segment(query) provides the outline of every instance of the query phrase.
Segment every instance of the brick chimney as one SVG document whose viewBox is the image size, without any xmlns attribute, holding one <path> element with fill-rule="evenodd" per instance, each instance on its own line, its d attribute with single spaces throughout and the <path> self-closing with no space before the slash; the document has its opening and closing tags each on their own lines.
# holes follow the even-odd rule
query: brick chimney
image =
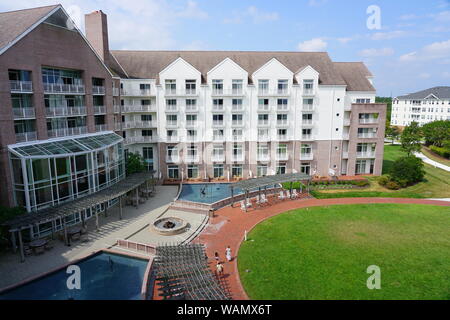
<svg viewBox="0 0 450 320">
<path fill-rule="evenodd" d="M 107 15 L 100 10 L 85 15 L 85 24 L 86 36 L 88 40 L 92 46 L 96 51 L 103 61 L 108 65 L 109 55 L 108 25 L 107 24 Z"/>
</svg>

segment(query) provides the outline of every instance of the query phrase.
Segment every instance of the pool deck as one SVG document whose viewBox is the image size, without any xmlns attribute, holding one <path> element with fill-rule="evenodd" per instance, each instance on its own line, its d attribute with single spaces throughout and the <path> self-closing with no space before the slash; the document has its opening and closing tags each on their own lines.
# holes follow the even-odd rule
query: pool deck
<svg viewBox="0 0 450 320">
<path fill-rule="evenodd" d="M 82 243 L 79 241 L 73 242 L 71 247 L 65 246 L 62 241 L 54 240 L 54 248 L 41 255 L 35 256 L 36 255 L 27 256 L 24 263 L 20 263 L 20 254 L 7 253 L 0 256 L 0 290 L 11 285 L 18 283 L 62 266 L 86 256 L 92 253 L 103 249 L 113 247 L 116 243 L 117 239 L 124 239 L 138 233 L 144 226 L 149 224 L 164 213 L 172 202 L 177 194 L 178 188 L 175 186 L 157 186 L 155 195 L 137 208 L 129 206 L 124 207 L 123 214 L 123 219 L 119 221 L 119 208 L 115 207 L 108 210 L 108 217 L 100 216 L 99 221 L 100 228 L 98 232 L 95 229 L 95 219 L 91 219 L 87 222 L 89 241 L 88 243 Z M 176 239 L 169 236 L 165 238 L 169 242 L 175 242 Z M 141 239 L 145 242 L 146 239 Z"/>
</svg>

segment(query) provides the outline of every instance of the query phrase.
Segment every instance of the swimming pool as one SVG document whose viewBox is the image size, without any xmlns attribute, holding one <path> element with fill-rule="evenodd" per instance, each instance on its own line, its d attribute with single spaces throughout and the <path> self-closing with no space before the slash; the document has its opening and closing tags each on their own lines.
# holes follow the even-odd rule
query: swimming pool
<svg viewBox="0 0 450 320">
<path fill-rule="evenodd" d="M 60 270 L 32 281 L 16 288 L 10 290 L 0 295 L 0 300 L 98 300 L 136 300 L 141 299 L 141 290 L 148 261 L 115 254 L 102 252 L 97 254 L 78 263 L 76 265 L 80 267 L 81 275 L 81 290 L 69 290 L 66 283 L 68 278 L 71 274 L 67 274 L 65 269 Z"/>
<path fill-rule="evenodd" d="M 178 199 L 188 201 L 209 204 L 211 204 L 222 200 L 231 197 L 231 191 L 229 183 L 208 183 L 206 184 L 183 184 L 180 194 Z M 234 188 L 234 195 L 242 194 L 244 192 L 238 188 Z M 272 188 L 273 186 L 267 187 Z"/>
</svg>

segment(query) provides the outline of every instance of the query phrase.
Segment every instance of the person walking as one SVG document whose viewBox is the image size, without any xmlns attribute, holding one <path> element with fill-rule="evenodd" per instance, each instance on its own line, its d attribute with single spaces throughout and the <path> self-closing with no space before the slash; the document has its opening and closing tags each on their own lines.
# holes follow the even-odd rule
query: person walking
<svg viewBox="0 0 450 320">
<path fill-rule="evenodd" d="M 226 258 L 229 263 L 232 259 L 231 250 L 230 246 L 229 245 L 226 249 Z"/>
<path fill-rule="evenodd" d="M 219 261 L 219 256 L 218 252 L 215 252 L 214 257 L 215 255 L 214 259 L 215 258 L 217 264 Z"/>
<path fill-rule="evenodd" d="M 222 264 L 219 262 L 217 262 L 216 266 L 217 276 L 220 277 L 223 275 L 223 269 L 224 269 Z"/>
</svg>

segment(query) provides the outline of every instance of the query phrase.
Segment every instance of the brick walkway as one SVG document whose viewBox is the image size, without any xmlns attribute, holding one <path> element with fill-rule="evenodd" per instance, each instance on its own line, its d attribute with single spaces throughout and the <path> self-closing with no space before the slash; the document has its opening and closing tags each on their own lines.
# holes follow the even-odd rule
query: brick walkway
<svg viewBox="0 0 450 320">
<path fill-rule="evenodd" d="M 197 238 L 192 243 L 202 243 L 206 245 L 207 253 L 212 270 L 215 271 L 214 253 L 218 251 L 220 260 L 224 262 L 224 275 L 222 281 L 226 283 L 227 290 L 230 292 L 233 299 L 238 300 L 249 299 L 241 284 L 237 268 L 237 260 L 234 259 L 230 262 L 225 262 L 225 250 L 228 245 L 231 248 L 233 257 L 236 256 L 239 247 L 244 238 L 244 231 L 249 231 L 256 225 L 265 219 L 290 210 L 299 208 L 340 204 L 361 204 L 376 203 L 425 204 L 445 206 L 450 206 L 450 203 L 441 201 L 420 199 L 394 198 L 342 198 L 338 199 L 324 199 L 320 200 L 316 199 L 277 201 L 270 199 L 271 204 L 262 208 L 251 209 L 246 213 L 242 212 L 237 203 L 235 208 L 226 207 L 217 211 L 215 217 L 210 220 L 209 224 Z"/>
</svg>

